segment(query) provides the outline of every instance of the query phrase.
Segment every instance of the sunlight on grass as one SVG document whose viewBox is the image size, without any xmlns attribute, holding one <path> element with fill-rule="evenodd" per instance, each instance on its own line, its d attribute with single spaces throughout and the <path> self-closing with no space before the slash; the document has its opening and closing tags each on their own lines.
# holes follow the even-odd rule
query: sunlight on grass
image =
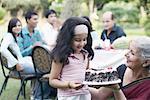
<svg viewBox="0 0 150 100">
<path fill-rule="evenodd" d="M 20 86 L 20 80 L 15 79 L 11 79 L 11 77 L 8 81 L 5 91 L 4 89 L 1 96 L 0 95 L 0 100 L 15 100 L 17 96 Z M 25 100 L 29 100 L 30 88 L 29 90 L 30 82 L 28 82 L 26 86 L 26 97 L 27 99 Z M 1 68 L 0 69 L 0 76 L 2 76 L 0 79 L 0 89 L 1 89 L 4 79 L 3 74 Z M 20 96 L 19 100 L 24 100 L 23 96 L 20 95 Z"/>
</svg>

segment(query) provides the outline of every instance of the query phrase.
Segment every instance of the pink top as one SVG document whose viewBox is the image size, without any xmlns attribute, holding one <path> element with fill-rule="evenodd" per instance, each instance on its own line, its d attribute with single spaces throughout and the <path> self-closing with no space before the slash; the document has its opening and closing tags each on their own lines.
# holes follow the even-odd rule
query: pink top
<svg viewBox="0 0 150 100">
<path fill-rule="evenodd" d="M 60 78 L 61 81 L 67 81 L 80 82 L 82 83 L 85 79 L 85 73 L 88 61 L 87 56 L 87 52 L 86 54 L 82 53 L 85 55 L 85 59 L 84 60 L 80 60 L 84 58 L 81 57 L 76 55 L 77 54 L 72 54 L 68 57 L 69 63 L 70 64 L 64 65 L 64 66 L 61 73 Z M 79 90 L 71 89 L 58 89 L 58 96 L 70 96 L 82 94 L 87 94 L 89 93 L 88 86 L 84 85 L 86 86 L 84 86 L 80 89 Z"/>
</svg>

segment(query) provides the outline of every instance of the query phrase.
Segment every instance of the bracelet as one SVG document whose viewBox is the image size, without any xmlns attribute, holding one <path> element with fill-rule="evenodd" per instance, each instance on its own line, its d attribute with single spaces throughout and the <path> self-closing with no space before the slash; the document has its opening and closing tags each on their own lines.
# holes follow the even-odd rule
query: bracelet
<svg viewBox="0 0 150 100">
<path fill-rule="evenodd" d="M 68 82 L 68 88 L 71 89 L 70 82 Z"/>
</svg>

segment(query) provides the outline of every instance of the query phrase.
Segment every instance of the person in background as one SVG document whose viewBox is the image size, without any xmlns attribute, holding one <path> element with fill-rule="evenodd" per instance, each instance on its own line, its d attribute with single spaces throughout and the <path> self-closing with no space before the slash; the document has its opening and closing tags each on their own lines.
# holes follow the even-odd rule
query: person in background
<svg viewBox="0 0 150 100">
<path fill-rule="evenodd" d="M 28 11 L 25 15 L 25 19 L 27 24 L 27 26 L 26 26 L 22 29 L 23 43 L 23 47 L 20 47 L 22 55 L 25 56 L 31 56 L 33 48 L 36 46 L 40 46 L 44 44 L 44 40 L 43 42 L 40 31 L 36 29 L 38 22 L 38 14 L 36 12 L 32 11 Z"/>
<path fill-rule="evenodd" d="M 92 48 L 97 49 L 95 48 L 100 48 L 100 41 L 101 41 L 99 37 L 100 37 L 97 32 L 93 29 L 92 24 L 92 23 L 89 18 L 88 16 L 82 16 L 82 18 L 84 18 L 88 21 L 91 26 L 91 32 L 90 32 L 92 37 L 93 43 L 92 44 Z"/>
<path fill-rule="evenodd" d="M 11 68 L 15 66 L 17 71 L 20 71 L 22 75 L 23 74 L 33 74 L 35 73 L 31 57 L 28 56 L 24 57 L 21 55 L 20 49 L 18 45 L 18 42 L 21 46 L 22 39 L 21 32 L 22 26 L 21 21 L 17 18 L 13 18 L 9 21 L 8 28 L 8 33 L 5 34 L 2 40 L 1 45 L 0 51 L 3 56 L 7 59 L 8 63 L 8 67 Z M 16 74 L 17 76 L 17 73 Z"/>
<path fill-rule="evenodd" d="M 47 46 L 44 44 L 46 44 L 44 40 L 42 39 L 40 31 L 36 29 L 36 28 L 38 21 L 38 14 L 36 12 L 32 11 L 28 11 L 25 16 L 25 19 L 27 23 L 27 26 L 22 29 L 23 43 L 23 47 L 19 47 L 21 48 L 22 55 L 25 56 L 30 56 L 32 55 L 32 51 L 35 46 Z M 37 80 L 36 80 L 31 84 L 33 88 L 32 87 L 32 91 L 33 91 L 31 96 L 31 100 L 37 100 L 41 99 L 41 95 L 42 95 L 39 81 Z M 56 89 L 52 89 L 48 82 L 46 81 L 42 83 L 43 85 L 43 89 L 44 99 L 47 99 L 51 97 L 52 96 L 56 96 Z"/>
<path fill-rule="evenodd" d="M 89 60 L 92 60 L 94 57 L 94 52 L 92 47 L 93 41 L 92 37 L 90 32 L 92 31 L 92 27 L 91 25 L 89 29 L 90 33 L 89 31 L 88 34 L 87 40 L 88 40 L 86 44 L 83 48 L 88 51 L 89 55 L 88 54 Z M 89 23 L 90 26 L 90 23 L 84 18 L 83 19 Z"/>
<path fill-rule="evenodd" d="M 52 51 L 51 55 L 52 61 L 52 66 L 50 74 L 49 83 L 52 86 L 58 89 L 58 95 L 57 93 L 58 100 L 91 100 L 91 96 L 89 91 L 87 85 L 83 85 L 82 82 L 84 81 L 85 77 L 85 72 L 87 68 L 88 70 L 88 62 L 90 58 L 89 56 L 88 58 L 88 51 L 85 50 L 84 47 L 89 40 L 87 39 L 90 32 L 91 27 L 88 22 L 84 19 L 79 17 L 71 17 L 66 20 L 63 25 L 59 32 L 56 45 Z"/>
<path fill-rule="evenodd" d="M 43 26 L 42 29 L 43 38 L 45 39 L 42 39 L 46 41 L 45 42 L 49 45 L 51 49 L 55 46 L 58 33 L 58 28 L 60 27 L 56 27 L 57 21 L 58 23 L 57 15 L 56 11 L 52 9 L 48 10 L 45 14 L 46 22 Z"/>
<path fill-rule="evenodd" d="M 130 43 L 129 47 L 129 51 L 125 56 L 127 60 L 126 62 L 127 63 L 122 65 L 117 68 L 119 74 L 119 78 L 123 81 L 119 84 L 116 84 L 104 87 L 100 87 L 96 92 L 95 90 L 97 89 L 90 88 L 93 99 L 91 100 L 107 100 L 107 96 L 108 97 L 114 94 L 115 100 L 149 100 L 150 96 L 150 58 L 150 38 L 148 37 L 143 36 L 132 40 Z"/>
<path fill-rule="evenodd" d="M 111 11 L 106 11 L 103 15 L 102 17 L 104 30 L 102 31 L 101 35 L 101 39 L 104 41 L 108 39 L 110 42 L 111 45 L 117 38 L 123 37 L 121 36 L 126 36 L 126 35 L 122 28 L 116 25 L 115 21 L 115 17 Z"/>
</svg>

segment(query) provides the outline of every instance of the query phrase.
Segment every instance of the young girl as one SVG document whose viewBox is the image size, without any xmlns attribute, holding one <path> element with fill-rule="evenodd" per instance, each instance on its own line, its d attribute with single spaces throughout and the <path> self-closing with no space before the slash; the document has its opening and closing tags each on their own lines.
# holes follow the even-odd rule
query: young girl
<svg viewBox="0 0 150 100">
<path fill-rule="evenodd" d="M 58 89 L 58 100 L 91 100 L 91 96 L 87 86 L 82 84 L 85 78 L 85 71 L 88 67 L 88 60 L 90 56 L 88 58 L 88 52 L 82 48 L 86 45 L 87 41 L 88 43 L 87 37 L 88 39 L 88 34 L 90 34 L 90 26 L 88 22 L 85 19 L 77 17 L 72 17 L 68 19 L 67 19 L 63 25 L 61 29 L 57 38 L 57 43 L 55 47 L 52 51 L 52 56 L 51 54 L 52 60 L 52 66 L 49 81 L 50 85 Z M 89 49 L 87 50 L 91 50 L 93 49 Z"/>
</svg>

